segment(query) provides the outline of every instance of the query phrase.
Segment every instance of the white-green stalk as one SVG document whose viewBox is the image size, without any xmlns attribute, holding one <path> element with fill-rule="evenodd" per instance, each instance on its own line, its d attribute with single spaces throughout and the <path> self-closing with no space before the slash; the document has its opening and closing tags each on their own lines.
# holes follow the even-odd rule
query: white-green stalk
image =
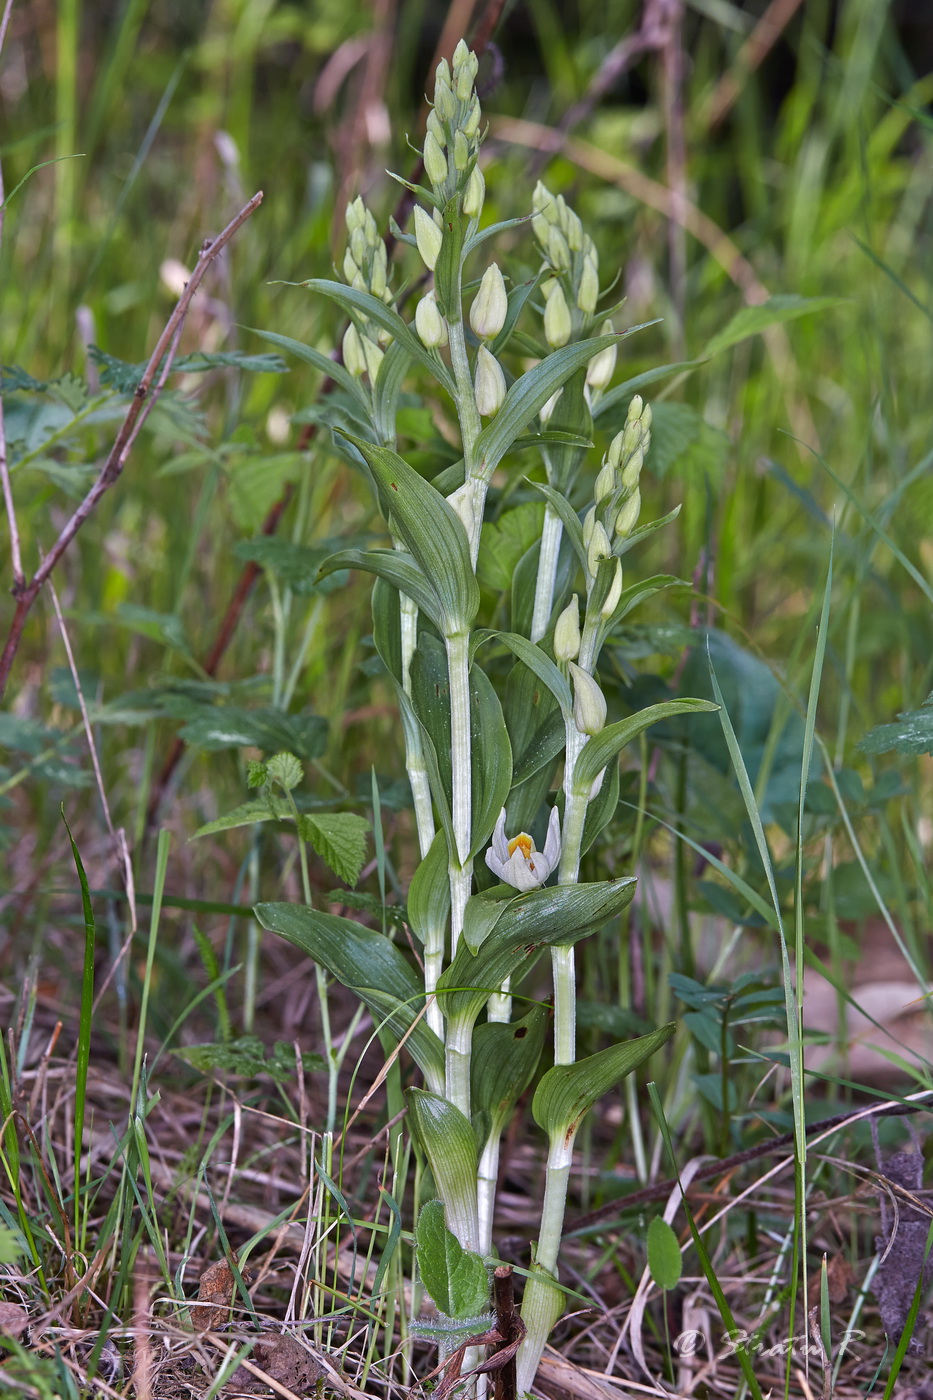
<svg viewBox="0 0 933 1400">
<path fill-rule="evenodd" d="M 557 568 L 563 530 L 562 522 L 549 502 L 545 509 L 540 548 L 530 635 L 530 641 L 537 643 L 545 636 L 553 605 Z"/>
<path fill-rule="evenodd" d="M 470 1077 L 473 1023 L 454 1020 L 447 1026 L 445 1050 L 446 1073 L 445 1096 L 469 1120 L 471 1112 Z"/>
</svg>

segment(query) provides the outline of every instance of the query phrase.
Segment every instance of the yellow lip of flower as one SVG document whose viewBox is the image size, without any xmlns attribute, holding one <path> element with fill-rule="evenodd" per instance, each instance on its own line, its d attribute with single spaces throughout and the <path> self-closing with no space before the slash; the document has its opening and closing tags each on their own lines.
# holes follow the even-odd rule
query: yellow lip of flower
<svg viewBox="0 0 933 1400">
<path fill-rule="evenodd" d="M 526 859 L 530 859 L 531 855 L 534 850 L 534 845 L 531 837 L 526 833 L 523 832 L 508 841 L 508 851 L 510 858 L 519 847 Z"/>
<path fill-rule="evenodd" d="M 530 834 L 522 832 L 510 839 L 506 839 L 505 830 L 506 811 L 502 810 L 485 857 L 488 867 L 504 882 L 523 892 L 533 890 L 545 882 L 556 867 L 560 857 L 560 831 L 558 810 L 553 808 L 550 815 L 544 851 L 537 850 Z"/>
</svg>

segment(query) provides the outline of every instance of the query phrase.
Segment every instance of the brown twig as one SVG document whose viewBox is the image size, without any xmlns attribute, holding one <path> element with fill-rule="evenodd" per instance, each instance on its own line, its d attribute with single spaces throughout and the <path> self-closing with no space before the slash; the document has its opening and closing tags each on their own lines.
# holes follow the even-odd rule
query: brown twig
<svg viewBox="0 0 933 1400">
<path fill-rule="evenodd" d="M 741 47 L 729 71 L 719 81 L 707 105 L 701 107 L 700 121 L 710 129 L 715 129 L 724 119 L 738 98 L 747 79 L 760 65 L 783 33 L 788 23 L 803 0 L 772 0 Z"/>
<path fill-rule="evenodd" d="M 13 591 L 16 607 L 0 662 L 0 699 L 4 692 L 28 615 L 42 587 L 82 526 L 96 508 L 103 496 L 121 475 L 131 450 L 146 419 L 157 401 L 169 373 L 191 301 L 210 265 L 262 201 L 263 194 L 260 190 L 239 212 L 218 237 L 205 243 L 191 277 L 160 337 L 133 396 L 123 422 L 98 478 L 66 524 L 29 583 L 14 583 Z"/>
<path fill-rule="evenodd" d="M 511 1265 L 500 1265 L 494 1270 L 493 1290 L 497 1330 L 502 1337 L 512 1341 L 525 1332 L 515 1306 Z M 517 1392 L 516 1365 L 515 1355 L 511 1354 L 506 1362 L 495 1372 L 494 1387 L 495 1400 L 516 1400 Z M 507 1348 L 503 1344 L 497 1347 L 496 1354 L 500 1354 Z"/>
</svg>

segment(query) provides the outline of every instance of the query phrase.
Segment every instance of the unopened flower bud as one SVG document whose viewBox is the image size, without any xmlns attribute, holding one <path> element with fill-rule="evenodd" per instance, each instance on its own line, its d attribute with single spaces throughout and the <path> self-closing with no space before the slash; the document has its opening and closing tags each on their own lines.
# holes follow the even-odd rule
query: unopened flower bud
<svg viewBox="0 0 933 1400">
<path fill-rule="evenodd" d="M 373 258 L 370 280 L 370 290 L 374 296 L 384 300 L 387 288 L 387 273 L 385 261 L 377 256 Z"/>
<path fill-rule="evenodd" d="M 366 371 L 366 361 L 360 336 L 355 326 L 351 322 L 344 335 L 342 345 L 342 354 L 345 367 L 354 378 L 360 378 Z"/>
<path fill-rule="evenodd" d="M 542 213 L 547 223 L 555 223 L 558 217 L 554 197 L 548 188 L 539 180 L 536 184 L 532 197 L 533 209 Z"/>
<path fill-rule="evenodd" d="M 368 244 L 365 232 L 362 227 L 358 227 L 351 232 L 350 243 L 350 249 L 354 259 L 359 266 L 363 266 L 366 260 L 366 256 L 368 251 Z"/>
<path fill-rule="evenodd" d="M 450 121 L 456 116 L 456 101 L 450 84 L 449 71 L 445 60 L 438 65 L 434 96 L 434 107 L 441 121 Z"/>
<path fill-rule="evenodd" d="M 423 297 L 418 303 L 415 314 L 415 323 L 417 332 L 423 344 L 429 348 L 437 348 L 447 344 L 448 336 L 446 324 L 439 311 L 433 290 Z"/>
<path fill-rule="evenodd" d="M 614 343 L 598 354 L 589 362 L 586 377 L 586 383 L 593 389 L 602 390 L 608 385 L 614 372 L 617 358 L 617 345 Z M 601 330 L 601 334 L 613 334 L 613 328 L 611 321 L 606 321 Z"/>
<path fill-rule="evenodd" d="M 367 337 L 362 337 L 362 346 L 367 370 L 371 383 L 375 384 L 378 373 L 384 357 L 384 352 L 372 341 Z"/>
<path fill-rule="evenodd" d="M 456 46 L 453 55 L 453 68 L 455 73 L 465 64 L 469 64 L 470 51 L 466 41 L 461 37 Z"/>
<path fill-rule="evenodd" d="M 425 170 L 431 183 L 436 187 L 444 184 L 447 178 L 448 172 L 447 160 L 441 147 L 433 133 L 429 130 L 425 139 L 423 151 L 423 161 Z"/>
<path fill-rule="evenodd" d="M 606 462 L 601 469 L 597 477 L 594 489 L 594 498 L 597 506 L 615 490 L 616 481 L 615 472 L 610 463 Z"/>
<path fill-rule="evenodd" d="M 596 679 L 571 661 L 569 667 L 574 685 L 574 721 L 579 732 L 593 736 L 601 732 L 605 725 L 607 714 L 607 702 Z"/>
<path fill-rule="evenodd" d="M 470 219 L 478 219 L 483 207 L 485 191 L 485 180 L 477 164 L 472 171 L 467 181 L 464 191 L 462 205 L 463 211 Z"/>
<path fill-rule="evenodd" d="M 505 285 L 500 269 L 496 263 L 492 263 L 485 272 L 470 311 L 470 324 L 475 334 L 483 340 L 493 339 L 503 329 L 508 309 L 508 300 Z"/>
<path fill-rule="evenodd" d="M 600 610 L 600 615 L 603 620 L 607 620 L 612 617 L 620 601 L 622 590 L 623 574 L 621 560 L 617 558 L 615 572 L 612 584 Z"/>
<path fill-rule="evenodd" d="M 611 555 L 611 543 L 605 527 L 597 520 L 594 524 L 591 537 L 587 549 L 587 565 L 589 573 L 595 577 L 599 563 L 602 559 L 607 558 Z"/>
<path fill-rule="evenodd" d="M 640 444 L 630 456 L 621 474 L 621 484 L 626 490 L 631 491 L 637 487 L 644 460 L 644 449 Z"/>
<path fill-rule="evenodd" d="M 565 206 L 563 217 L 561 221 L 561 226 L 571 251 L 580 251 L 583 246 L 583 230 L 581 222 L 576 213 Z"/>
<path fill-rule="evenodd" d="M 472 140 L 477 134 L 481 116 L 481 109 L 479 98 L 474 95 L 470 110 L 466 118 L 461 124 L 461 128 L 466 138 Z"/>
<path fill-rule="evenodd" d="M 598 275 L 595 263 L 587 257 L 583 263 L 583 267 L 577 292 L 577 303 L 581 311 L 588 315 L 592 315 L 595 311 L 599 293 L 599 286 Z"/>
<path fill-rule="evenodd" d="M 542 424 L 546 426 L 563 392 L 562 389 L 555 392 L 545 403 L 539 411 L 539 416 Z"/>
<path fill-rule="evenodd" d="M 426 125 L 427 132 L 433 135 L 439 146 L 444 149 L 446 145 L 446 136 L 443 124 L 438 117 L 436 112 L 432 109 L 429 113 L 427 118 Z"/>
<path fill-rule="evenodd" d="M 442 232 L 434 221 L 421 206 L 416 206 L 414 212 L 415 236 L 419 253 L 429 270 L 433 271 L 440 253 L 442 244 Z"/>
<path fill-rule="evenodd" d="M 640 419 L 644 410 L 644 405 L 642 396 L 636 393 L 631 399 L 627 413 L 627 423 Z"/>
<path fill-rule="evenodd" d="M 455 90 L 457 98 L 464 103 L 469 102 L 473 89 L 474 75 L 471 66 L 467 63 L 460 66 L 455 64 L 455 71 L 456 79 Z"/>
<path fill-rule="evenodd" d="M 353 284 L 354 278 L 359 274 L 359 269 L 353 257 L 351 250 L 348 248 L 345 254 L 343 262 L 343 268 L 344 276 L 348 284 Z"/>
<path fill-rule="evenodd" d="M 474 387 L 476 405 L 479 413 L 483 416 L 494 416 L 502 406 L 506 392 L 506 383 L 503 371 L 498 362 L 485 345 L 481 345 L 477 354 Z"/>
<path fill-rule="evenodd" d="M 637 488 L 621 508 L 616 519 L 615 530 L 617 535 L 621 538 L 627 538 L 631 533 L 637 522 L 641 506 L 640 492 Z"/>
<path fill-rule="evenodd" d="M 607 460 L 614 468 L 618 468 L 621 462 L 624 431 L 617 433 L 611 442 L 607 454 Z"/>
<path fill-rule="evenodd" d="M 578 599 L 575 593 L 570 602 L 557 619 L 554 635 L 554 653 L 558 662 L 571 662 L 579 655 L 581 640 Z"/>
<path fill-rule="evenodd" d="M 458 173 L 462 173 L 466 170 L 470 157 L 469 142 L 459 128 L 454 134 L 454 165 Z"/>
<path fill-rule="evenodd" d="M 361 197 L 357 196 L 355 200 L 351 202 L 347 205 L 345 220 L 348 232 L 352 234 L 355 228 L 362 228 L 365 220 L 365 206 Z"/>
<path fill-rule="evenodd" d="M 588 548 L 590 542 L 597 522 L 595 507 L 591 507 L 587 512 L 584 517 L 582 525 L 582 532 L 584 545 Z"/>
<path fill-rule="evenodd" d="M 551 265 L 556 271 L 563 272 L 569 271 L 571 264 L 571 253 L 565 237 L 558 227 L 552 226 L 549 230 L 547 248 L 548 259 Z"/>
<path fill-rule="evenodd" d="M 544 329 L 547 342 L 553 348 L 558 348 L 568 344 L 572 331 L 572 320 L 561 285 L 556 284 L 548 298 L 544 314 Z"/>
</svg>

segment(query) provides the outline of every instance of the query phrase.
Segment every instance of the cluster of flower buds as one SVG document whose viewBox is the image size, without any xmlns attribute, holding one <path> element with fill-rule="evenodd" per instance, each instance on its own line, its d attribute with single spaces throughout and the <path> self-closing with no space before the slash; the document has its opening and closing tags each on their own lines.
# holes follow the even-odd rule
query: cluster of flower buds
<svg viewBox="0 0 933 1400">
<path fill-rule="evenodd" d="M 549 275 L 541 285 L 545 300 L 544 327 L 547 342 L 551 348 L 559 348 L 588 330 L 596 309 L 599 293 L 598 255 L 592 239 L 585 232 L 579 218 L 560 195 L 555 196 L 539 181 L 534 189 L 532 223 L 535 238 L 546 262 Z M 614 367 L 614 354 L 612 362 L 602 360 L 596 372 L 607 384 Z"/>
<path fill-rule="evenodd" d="M 462 210 L 471 218 L 479 218 L 485 191 L 482 175 L 475 164 L 482 138 L 480 134 L 481 107 L 474 88 L 479 61 L 461 38 L 454 52 L 452 66 L 442 59 L 436 70 L 433 108 L 428 116 L 423 155 L 425 171 L 437 198 L 446 204 L 459 191 L 462 195 Z"/>
<path fill-rule="evenodd" d="M 595 575 L 599 560 L 613 553 L 611 535 L 623 541 L 631 534 L 637 523 L 641 505 L 639 482 L 641 472 L 651 439 L 652 410 L 636 393 L 630 403 L 624 428 L 611 442 L 595 484 L 595 505 L 588 511 L 583 523 L 584 540 L 587 546 L 589 571 Z"/>
<path fill-rule="evenodd" d="M 343 263 L 343 273 L 348 284 L 358 290 L 367 292 L 388 304 L 394 297 L 388 285 L 388 263 L 385 243 L 379 235 L 375 219 L 359 197 L 347 206 L 346 219 L 349 241 Z M 342 349 L 345 366 L 356 378 L 367 373 L 374 384 L 386 348 L 391 338 L 388 332 L 365 317 L 359 317 L 356 323 L 351 323 L 344 336 Z"/>
</svg>

